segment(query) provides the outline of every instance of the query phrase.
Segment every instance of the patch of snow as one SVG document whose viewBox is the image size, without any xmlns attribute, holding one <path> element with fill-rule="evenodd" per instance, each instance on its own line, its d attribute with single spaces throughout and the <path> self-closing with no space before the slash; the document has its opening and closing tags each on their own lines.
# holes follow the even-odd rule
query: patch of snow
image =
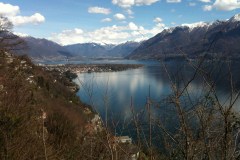
<svg viewBox="0 0 240 160">
<path fill-rule="evenodd" d="M 173 31 L 176 27 L 172 27 L 172 28 L 165 29 L 164 31 L 168 33 L 172 33 Z"/>
<path fill-rule="evenodd" d="M 240 21 L 240 14 L 236 14 L 236 15 L 232 17 L 229 21 L 232 22 L 236 22 Z"/>
<path fill-rule="evenodd" d="M 191 31 L 196 28 L 200 28 L 207 27 L 211 24 L 204 22 L 200 21 L 202 22 L 191 23 L 193 24 L 189 24 L 185 23 L 187 24 L 183 24 L 180 26 L 185 27 L 183 26 L 189 27 L 190 31 Z"/>
</svg>

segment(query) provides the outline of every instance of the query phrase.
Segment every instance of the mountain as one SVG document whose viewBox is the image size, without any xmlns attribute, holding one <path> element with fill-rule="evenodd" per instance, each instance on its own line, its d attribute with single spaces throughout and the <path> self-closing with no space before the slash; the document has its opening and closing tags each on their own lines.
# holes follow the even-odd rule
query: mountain
<svg viewBox="0 0 240 160">
<path fill-rule="evenodd" d="M 92 57 L 124 57 L 128 55 L 141 44 L 137 42 L 128 41 L 130 42 L 123 43 L 118 45 L 111 44 L 107 44 L 89 43 L 76 44 L 64 46 L 66 50 L 67 50 L 73 54 L 73 56 Z"/>
<path fill-rule="evenodd" d="M 224 21 L 220 21 L 218 20 L 212 23 L 208 23 L 202 22 L 191 24 L 186 24 L 168 29 L 166 29 L 160 33 L 141 44 L 138 48 L 133 51 L 127 58 L 132 59 L 151 59 L 153 58 L 158 59 L 167 56 L 167 57 L 176 56 L 180 54 L 185 54 L 193 58 L 206 53 L 210 53 L 214 56 L 229 56 L 234 57 L 239 56 L 240 51 L 240 47 L 239 43 L 240 39 L 240 14 L 237 14 L 228 20 Z"/>
<path fill-rule="evenodd" d="M 41 39 L 32 37 L 28 36 L 30 37 L 20 37 L 21 39 L 25 41 L 26 46 L 24 50 L 20 50 L 16 53 L 19 55 L 26 54 L 35 60 L 63 60 L 67 58 L 74 59 L 81 59 L 85 57 L 89 58 L 112 57 L 124 57 L 128 55 L 135 49 L 140 45 L 140 43 L 131 41 L 117 45 L 111 44 L 86 43 L 79 44 L 75 44 L 64 46 L 59 45 L 59 44 L 52 41 L 45 39 Z"/>
<path fill-rule="evenodd" d="M 139 42 L 128 41 L 128 42 L 120 44 L 114 47 L 110 50 L 109 49 L 108 55 L 110 56 L 112 55 L 116 57 L 123 57 L 128 56 L 131 52 L 132 54 L 132 51 L 136 49 L 140 44 Z"/>
<path fill-rule="evenodd" d="M 25 41 L 27 48 L 27 49 L 21 52 L 25 54 L 25 53 L 32 58 L 37 59 L 49 60 L 50 59 L 56 60 L 57 59 L 65 59 L 66 57 L 70 57 L 73 55 L 62 46 L 52 41 L 46 39 L 42 39 L 31 37 L 20 37 Z M 21 54 L 20 52 L 19 54 Z"/>
<path fill-rule="evenodd" d="M 81 43 L 83 44 L 78 44 L 68 45 L 64 47 L 64 48 L 70 52 L 75 56 L 92 57 L 98 57 L 105 56 L 107 53 L 110 48 L 111 50 L 111 46 L 107 45 L 103 45 L 95 43 Z"/>
<path fill-rule="evenodd" d="M 32 58 L 36 60 L 62 60 L 67 58 L 65 57 L 72 59 L 81 59 L 84 57 L 90 58 L 109 57 L 124 57 L 128 55 L 135 49 L 139 46 L 140 43 L 136 42 L 132 42 L 132 41 L 124 43 L 118 45 L 110 44 L 87 43 L 69 45 L 65 46 L 62 46 L 52 41 L 46 39 L 42 39 L 31 37 L 19 37 L 24 40 L 26 44 L 26 50 L 21 50 L 17 52 L 19 55 L 24 54 L 26 54 Z"/>
</svg>

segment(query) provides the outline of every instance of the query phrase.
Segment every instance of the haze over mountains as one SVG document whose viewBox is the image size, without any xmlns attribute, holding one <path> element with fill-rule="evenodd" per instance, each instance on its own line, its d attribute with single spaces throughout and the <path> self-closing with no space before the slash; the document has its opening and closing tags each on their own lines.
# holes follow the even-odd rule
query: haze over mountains
<svg viewBox="0 0 240 160">
<path fill-rule="evenodd" d="M 52 59 L 54 60 L 63 59 L 67 57 L 71 59 L 114 57 L 125 57 L 131 59 L 158 59 L 167 56 L 173 56 L 181 54 L 185 54 L 193 58 L 203 54 L 208 53 L 214 56 L 221 56 L 240 57 L 239 52 L 240 54 L 240 13 L 227 20 L 223 21 L 217 21 L 210 23 L 201 22 L 192 24 L 185 24 L 164 30 L 155 36 L 143 42 L 133 42 L 131 41 L 117 45 L 109 44 L 87 43 L 62 46 L 54 42 L 44 39 L 39 39 L 32 37 L 23 37 L 28 46 L 28 55 L 33 58 L 38 59 Z"/>
</svg>

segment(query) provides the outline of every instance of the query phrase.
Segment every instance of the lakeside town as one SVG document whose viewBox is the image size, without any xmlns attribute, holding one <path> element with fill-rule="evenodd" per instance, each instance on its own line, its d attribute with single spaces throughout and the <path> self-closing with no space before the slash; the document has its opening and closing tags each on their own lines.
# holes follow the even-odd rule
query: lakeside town
<svg viewBox="0 0 240 160">
<path fill-rule="evenodd" d="M 39 66 L 41 66 L 45 68 L 45 70 L 52 71 L 52 70 L 56 70 L 63 73 L 64 72 L 69 71 L 73 73 L 84 73 L 101 72 L 114 72 L 121 71 L 129 69 L 134 69 L 142 67 L 144 65 L 138 64 L 61 64 L 53 65 L 47 64 L 49 65 L 39 64 Z"/>
</svg>

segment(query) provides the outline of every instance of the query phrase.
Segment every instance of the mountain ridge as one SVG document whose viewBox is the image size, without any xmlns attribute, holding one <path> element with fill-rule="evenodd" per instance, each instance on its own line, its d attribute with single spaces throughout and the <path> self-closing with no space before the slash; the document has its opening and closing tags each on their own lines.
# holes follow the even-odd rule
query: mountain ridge
<svg viewBox="0 0 240 160">
<path fill-rule="evenodd" d="M 128 55 L 129 54 L 140 45 L 140 42 L 128 41 L 127 42 L 116 45 L 112 44 L 104 44 L 104 45 L 96 43 L 81 43 L 69 45 L 64 46 L 65 48 L 66 49 L 75 56 L 79 56 L 91 58 L 94 57 L 124 57 Z"/>
<path fill-rule="evenodd" d="M 150 58 L 158 59 L 170 55 L 181 54 L 183 53 L 191 57 L 196 57 L 206 52 L 214 55 L 223 56 L 239 56 L 240 48 L 238 44 L 240 40 L 240 14 L 237 14 L 228 20 L 224 21 L 220 21 L 218 20 L 211 23 L 202 22 L 198 23 L 191 24 L 187 24 L 168 29 L 166 29 L 160 33 L 153 37 L 143 43 L 137 48 L 128 56 L 125 58 L 134 59 L 152 59 Z"/>
<path fill-rule="evenodd" d="M 28 49 L 20 51 L 16 54 L 26 54 L 32 58 L 35 59 L 41 59 L 46 60 L 55 59 L 53 60 L 60 59 L 64 59 L 67 57 L 71 57 L 72 55 L 71 53 L 67 51 L 64 47 L 55 42 L 48 40 L 44 38 L 37 38 L 29 36 L 25 37 L 20 37 L 25 41 L 26 47 Z"/>
<path fill-rule="evenodd" d="M 138 47 L 140 43 L 138 42 L 128 41 L 124 43 L 118 44 L 102 44 L 91 42 L 93 43 L 80 43 L 69 45 L 63 46 L 53 41 L 43 38 L 37 38 L 29 36 L 24 36 L 26 37 L 19 37 L 24 40 L 26 45 L 27 50 L 20 50 L 16 53 L 19 55 L 26 54 L 32 58 L 32 59 L 39 60 L 65 60 L 66 58 L 71 59 L 77 59 L 77 60 L 86 58 L 90 58 L 113 57 L 120 57 L 122 58 L 126 56 L 131 53 L 134 49 Z"/>
</svg>

